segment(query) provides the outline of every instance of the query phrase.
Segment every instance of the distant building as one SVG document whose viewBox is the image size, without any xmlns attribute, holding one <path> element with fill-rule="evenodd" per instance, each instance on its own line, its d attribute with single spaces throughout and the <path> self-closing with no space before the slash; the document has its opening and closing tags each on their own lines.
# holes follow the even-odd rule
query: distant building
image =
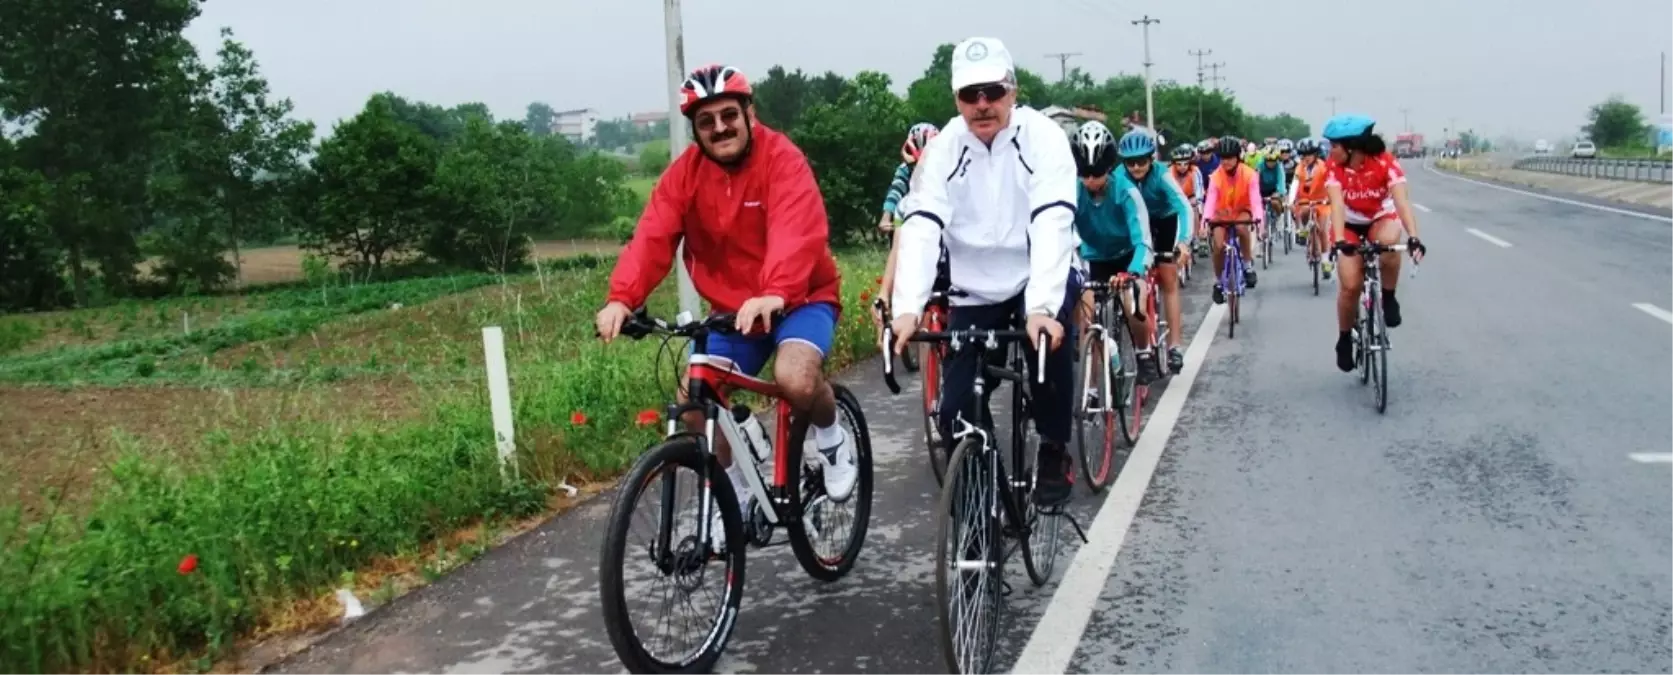
<svg viewBox="0 0 1673 675">
<path fill-rule="evenodd" d="M 647 129 L 658 123 L 666 123 L 670 117 L 666 111 L 661 112 L 651 112 L 637 113 L 631 116 L 631 122 L 634 127 L 642 130 Z"/>
<path fill-rule="evenodd" d="M 1088 120 L 1105 121 L 1106 116 L 1095 109 L 1082 107 L 1068 108 L 1053 105 L 1042 108 L 1040 112 L 1058 123 L 1064 130 L 1066 134 L 1072 135 L 1077 130 L 1081 123 Z"/>
<path fill-rule="evenodd" d="M 563 111 L 555 113 L 553 125 L 554 132 L 567 138 L 571 141 L 579 144 L 591 141 L 596 133 L 597 125 L 600 119 L 597 111 L 589 108 Z"/>
<path fill-rule="evenodd" d="M 1673 150 L 1673 115 L 1662 114 L 1653 128 L 1654 140 L 1658 153 Z"/>
</svg>

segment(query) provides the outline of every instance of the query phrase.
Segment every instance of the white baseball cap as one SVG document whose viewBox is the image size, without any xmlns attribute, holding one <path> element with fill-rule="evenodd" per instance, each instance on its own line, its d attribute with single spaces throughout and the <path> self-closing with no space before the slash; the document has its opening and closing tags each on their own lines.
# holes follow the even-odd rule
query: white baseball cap
<svg viewBox="0 0 1673 675">
<path fill-rule="evenodd" d="M 951 65 L 951 84 L 955 91 L 974 84 L 982 84 L 1002 81 L 1012 74 L 1014 69 L 1012 58 L 1003 43 L 996 38 L 974 37 L 963 41 L 954 48 Z"/>
</svg>

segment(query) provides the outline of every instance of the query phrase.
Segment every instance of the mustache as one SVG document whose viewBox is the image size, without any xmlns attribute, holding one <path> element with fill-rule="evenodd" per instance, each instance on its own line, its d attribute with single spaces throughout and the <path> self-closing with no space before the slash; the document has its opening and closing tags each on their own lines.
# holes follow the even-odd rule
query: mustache
<svg viewBox="0 0 1673 675">
<path fill-rule="evenodd" d="M 711 133 L 708 137 L 711 143 L 725 141 L 734 138 L 739 134 L 739 130 L 734 128 L 728 128 L 728 129 Z"/>
</svg>

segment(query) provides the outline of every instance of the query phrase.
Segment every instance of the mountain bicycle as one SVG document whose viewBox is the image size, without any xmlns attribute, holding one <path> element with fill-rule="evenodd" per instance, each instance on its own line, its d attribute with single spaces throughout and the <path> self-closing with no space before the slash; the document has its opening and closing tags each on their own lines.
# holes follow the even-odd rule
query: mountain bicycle
<svg viewBox="0 0 1673 675">
<path fill-rule="evenodd" d="M 744 591 L 746 544 L 759 548 L 770 545 L 774 529 L 783 528 L 797 560 L 806 573 L 820 581 L 835 582 L 852 570 L 863 546 L 872 503 L 873 469 L 869 433 L 859 402 L 847 388 L 831 381 L 839 420 L 854 439 L 857 477 L 853 492 L 843 501 L 832 500 L 825 492 L 818 462 L 804 468 L 803 445 L 810 425 L 806 416 L 791 409 L 778 385 L 734 370 L 730 360 L 707 355 L 707 337 L 712 333 L 734 333 L 735 314 L 721 314 L 694 322 L 683 312 L 674 325 L 647 317 L 642 308 L 624 324 L 622 334 L 637 340 L 656 333 L 664 336 L 663 350 L 674 337 L 690 338 L 688 400 L 665 409 L 666 438 L 643 452 L 622 482 L 609 516 L 599 562 L 599 589 L 605 627 L 617 656 L 631 672 L 709 672 L 730 640 Z M 713 598 L 709 616 L 676 623 L 708 626 L 684 649 L 662 651 L 646 645 L 644 640 L 662 637 L 667 614 Z M 749 514 L 740 513 L 738 500 L 712 447 L 717 434 L 724 437 L 753 497 Z M 774 425 L 771 444 L 748 406 L 729 402 L 732 387 L 774 400 Z M 641 622 L 629 616 L 628 589 L 664 586 L 662 605 Z M 640 518 L 655 527 L 647 541 L 630 549 L 628 538 L 640 498 L 660 497 L 654 515 Z M 698 502 L 689 533 L 676 535 L 680 519 L 675 504 L 682 480 L 695 491 Z M 683 430 L 680 416 L 693 412 L 704 415 L 701 432 Z M 629 580 L 628 562 L 647 563 L 649 569 Z M 721 585 L 719 593 L 699 591 L 710 578 Z M 721 532 L 712 529 L 714 509 L 719 509 Z"/>
</svg>

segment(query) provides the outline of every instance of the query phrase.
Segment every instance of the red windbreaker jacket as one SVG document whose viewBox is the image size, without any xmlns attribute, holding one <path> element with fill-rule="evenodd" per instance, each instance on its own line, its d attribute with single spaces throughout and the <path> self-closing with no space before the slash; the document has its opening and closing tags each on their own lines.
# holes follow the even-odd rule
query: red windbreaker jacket
<svg viewBox="0 0 1673 675">
<path fill-rule="evenodd" d="M 840 308 L 839 273 L 829 247 L 829 226 L 822 197 L 804 154 L 783 134 L 756 122 L 751 152 L 741 165 L 729 169 L 711 161 L 692 143 L 662 174 L 637 225 L 633 238 L 622 252 L 611 277 L 608 299 L 637 308 L 667 275 L 682 236 L 686 244 L 684 259 L 697 292 L 719 312 L 734 312 L 751 297 L 774 295 L 784 298 L 786 311 L 807 303 L 828 302 Z"/>
</svg>

